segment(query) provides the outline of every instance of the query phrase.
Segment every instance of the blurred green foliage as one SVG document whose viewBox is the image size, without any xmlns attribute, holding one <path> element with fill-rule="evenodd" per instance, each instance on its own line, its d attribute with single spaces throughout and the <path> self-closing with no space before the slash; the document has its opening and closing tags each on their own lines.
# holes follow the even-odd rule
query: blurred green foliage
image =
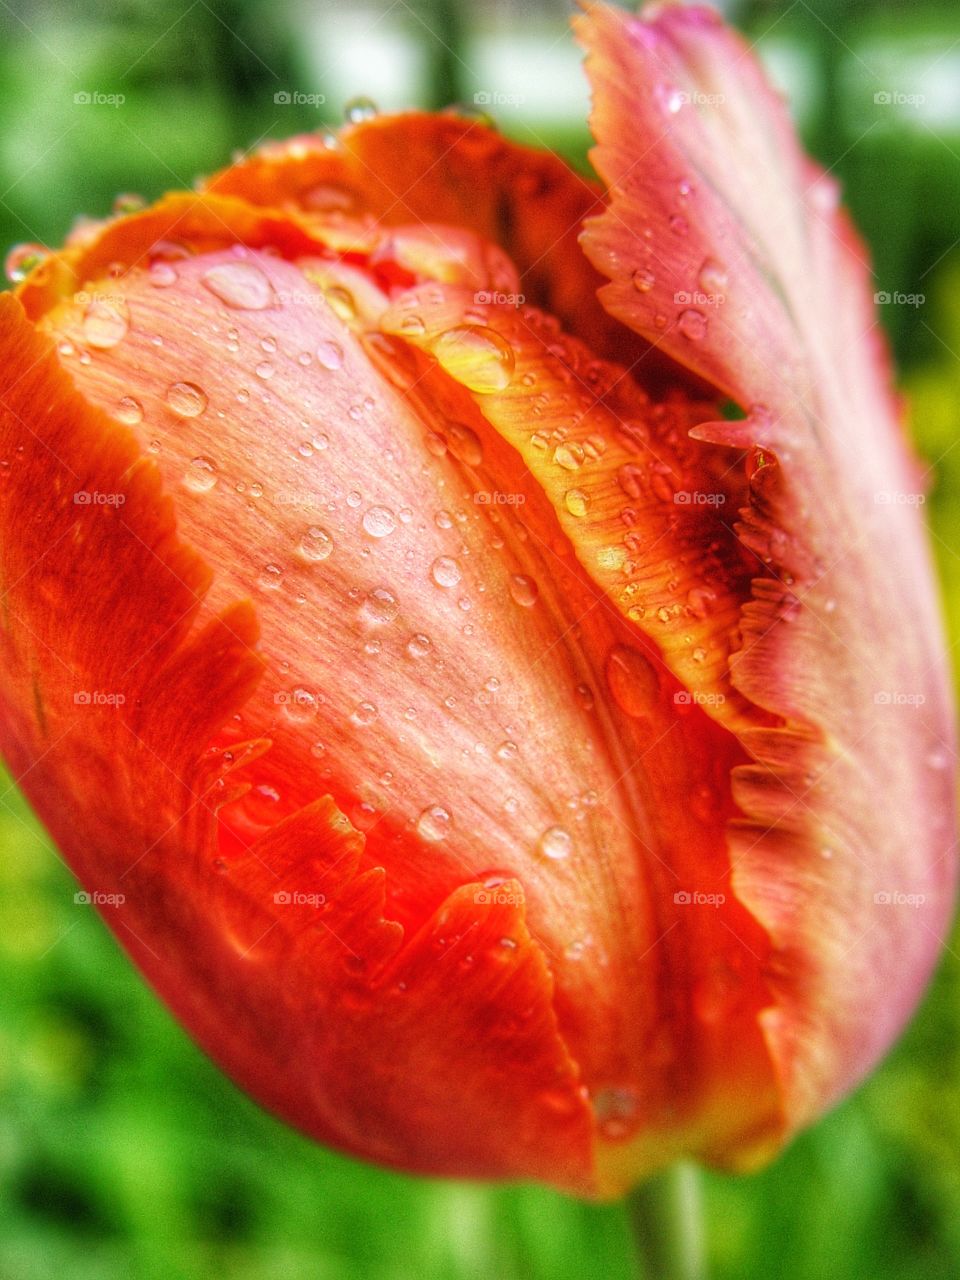
<svg viewBox="0 0 960 1280">
<path fill-rule="evenodd" d="M 74 883 L 14 788 L 0 793 L 0 1280 L 208 1280 L 578 1280 L 629 1275 L 631 1249 L 619 1209 L 581 1205 L 536 1188 L 490 1188 L 416 1180 L 370 1168 L 315 1147 L 261 1113 L 207 1062 L 143 985 L 91 909 L 73 904 Z M 71 4 L 0 4 L 0 242 L 59 242 L 78 212 L 102 216 L 117 193 L 133 189 L 151 198 L 223 163 L 232 148 L 318 125 L 335 106 L 273 108 L 278 86 L 324 87 L 322 41 L 304 39 L 305 8 L 235 0 L 117 0 L 108 8 L 78 0 Z M 960 449 L 955 449 L 960 386 L 960 260 L 956 209 L 960 206 L 960 101 L 936 123 L 871 115 L 872 94 L 888 88 L 917 91 L 908 66 L 934 66 L 960 49 L 958 21 L 950 6 L 801 2 L 739 5 L 733 14 L 778 66 L 777 50 L 800 72 L 801 121 L 815 154 L 835 173 L 875 256 L 877 289 L 925 295 L 920 307 L 882 307 L 910 396 L 915 435 L 931 467 L 931 515 L 952 638 L 960 638 Z M 949 948 L 936 982 L 906 1037 L 866 1086 L 795 1144 L 774 1167 L 752 1178 L 705 1177 L 711 1255 L 718 1280 L 956 1280 L 960 1272 L 960 956 Z M 416 99 L 435 106 L 470 94 L 470 69 L 457 51 L 471 23 L 508 39 L 529 17 L 500 5 L 465 7 L 434 0 L 416 11 L 399 4 L 409 39 L 426 49 Z M 587 137 L 581 124 L 543 123 L 515 111 L 503 126 L 583 160 Z M 70 110 L 74 92 L 125 93 L 124 107 Z M 554 41 L 561 39 L 565 13 L 560 5 L 530 15 Z M 319 5 L 320 17 L 336 22 L 339 10 Z"/>
</svg>

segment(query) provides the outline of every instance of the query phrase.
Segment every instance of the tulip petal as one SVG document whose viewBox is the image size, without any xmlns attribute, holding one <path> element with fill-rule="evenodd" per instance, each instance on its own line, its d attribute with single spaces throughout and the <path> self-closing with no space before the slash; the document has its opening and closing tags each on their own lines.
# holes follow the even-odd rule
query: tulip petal
<svg viewBox="0 0 960 1280">
<path fill-rule="evenodd" d="M 595 166 L 611 192 L 609 210 L 588 222 L 582 244 L 609 281 L 600 294 L 607 309 L 750 411 L 744 422 L 703 424 L 693 438 L 756 451 L 749 501 L 737 534 L 766 564 L 743 607 L 740 646 L 732 659 L 732 683 L 749 702 L 778 718 L 780 727 L 745 728 L 739 738 L 756 763 L 736 772 L 734 793 L 746 817 L 732 832 L 737 893 L 769 932 L 775 951 L 769 974 L 778 1004 L 764 1019 L 795 1125 L 802 1124 L 861 1077 L 891 1041 L 912 1008 L 940 949 L 954 891 L 953 735 L 935 591 L 919 510 L 923 493 L 887 391 L 888 365 L 872 312 L 864 251 L 837 205 L 833 185 L 803 158 L 783 108 L 742 41 L 706 9 L 660 6 L 637 18 L 598 4 L 577 22 L 594 91 Z"/>
<path fill-rule="evenodd" d="M 341 129 L 335 138 L 306 135 L 267 145 L 211 178 L 206 189 L 262 206 L 306 212 L 323 224 L 336 224 L 338 218 L 365 215 L 381 226 L 442 224 L 474 231 L 487 244 L 500 246 L 516 266 L 519 279 L 515 289 L 493 284 L 492 292 L 515 293 L 557 316 L 571 332 L 586 339 L 597 353 L 640 364 L 651 383 L 668 376 L 674 384 L 693 385 L 681 368 L 661 358 L 654 348 L 611 321 L 595 297 L 602 278 L 579 249 L 576 238 L 585 217 L 601 208 L 599 188 L 552 152 L 527 148 L 503 137 L 481 119 L 417 112 L 375 117 Z"/>
<path fill-rule="evenodd" d="M 56 360 L 50 341 L 27 322 L 17 300 L 0 296 L 1 452 L 16 460 L 16 484 L 6 483 L 0 513 L 5 599 L 0 729 L 6 757 L 80 878 L 144 973 L 211 1055 L 265 1104 L 316 1136 L 392 1163 L 432 1172 L 538 1177 L 586 1192 L 593 1186 L 590 1113 L 577 1073 L 558 1033 L 548 965 L 525 925 L 521 886 L 507 882 L 496 901 L 480 884 L 461 885 L 405 943 L 401 925 L 384 920 L 384 871 L 359 868 L 364 840 L 326 798 L 275 826 L 228 863 L 219 855 L 237 792 L 228 782 L 270 748 L 269 742 L 209 751 L 225 720 L 247 702 L 263 671 L 251 604 L 238 604 L 196 631 L 210 583 L 209 567 L 175 538 L 172 503 L 162 495 L 156 466 L 142 457 L 130 432 L 81 399 Z"/>
</svg>

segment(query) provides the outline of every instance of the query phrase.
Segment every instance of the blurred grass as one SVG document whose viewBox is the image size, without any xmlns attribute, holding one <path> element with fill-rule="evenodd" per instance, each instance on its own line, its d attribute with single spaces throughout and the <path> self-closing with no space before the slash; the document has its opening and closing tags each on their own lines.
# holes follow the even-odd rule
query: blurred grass
<svg viewBox="0 0 960 1280">
<path fill-rule="evenodd" d="M 208 1280 L 578 1280 L 629 1275 L 629 1245 L 618 1209 L 585 1206 L 536 1188 L 491 1188 L 416 1180 L 367 1167 L 313 1146 L 260 1112 L 207 1062 L 142 984 L 92 910 L 73 904 L 74 883 L 15 790 L 0 791 L 0 1280 Z M 176 4 L 126 0 L 105 11 L 82 1 L 65 10 L 39 3 L 0 7 L 0 242 L 59 242 L 78 212 L 102 216 L 116 193 L 133 189 L 151 198 L 223 163 L 232 148 L 318 124 L 316 110 L 271 108 L 275 87 L 318 84 L 304 39 L 297 38 L 305 10 L 255 3 Z M 871 1080 L 764 1173 L 748 1178 L 705 1176 L 710 1244 L 717 1280 L 957 1280 L 960 1270 L 960 964 L 955 943 L 909 1032 Z M 908 390 L 919 449 L 934 465 L 929 506 L 952 640 L 960 638 L 960 449 L 956 449 L 960 378 L 960 267 L 956 210 L 960 205 L 960 126 L 869 128 L 857 119 L 863 100 L 849 51 L 860 39 L 884 37 L 892 57 L 921 36 L 948 55 L 960 32 L 948 7 L 826 3 L 740 5 L 740 16 L 752 34 L 775 33 L 818 76 L 804 123 L 810 145 L 837 174 L 875 257 L 877 289 L 925 294 L 921 308 L 882 307 Z M 583 126 L 548 126 L 513 112 L 506 123 L 513 132 L 584 159 Z M 463 66 L 434 46 L 420 100 L 441 103 L 463 95 Z M 124 108 L 67 109 L 77 89 L 118 90 L 129 96 Z M 459 16 L 433 0 L 433 23 L 455 33 Z M 421 23 L 409 20 L 413 37 L 431 44 Z M 497 6 L 489 21 L 511 21 Z M 558 38 L 564 15 L 551 13 Z"/>
</svg>

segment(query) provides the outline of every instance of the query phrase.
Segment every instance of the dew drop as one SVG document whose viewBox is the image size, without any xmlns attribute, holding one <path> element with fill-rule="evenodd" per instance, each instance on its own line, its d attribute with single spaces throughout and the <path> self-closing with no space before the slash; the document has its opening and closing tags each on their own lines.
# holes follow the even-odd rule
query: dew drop
<svg viewBox="0 0 960 1280">
<path fill-rule="evenodd" d="M 374 100 L 365 96 L 358 96 L 349 100 L 344 106 L 344 116 L 347 123 L 355 124 L 375 118 L 378 113 L 378 107 Z"/>
<path fill-rule="evenodd" d="M 644 473 L 642 468 L 634 464 L 625 464 L 618 469 L 617 476 L 620 487 L 629 498 L 636 500 L 642 498 L 644 490 L 643 485 Z"/>
<path fill-rule="evenodd" d="M 283 705 L 284 714 L 292 722 L 298 724 L 308 723 L 317 713 L 317 700 L 314 694 L 303 688 L 297 687 L 289 694 Z"/>
<path fill-rule="evenodd" d="M 213 489 L 217 483 L 217 472 L 215 464 L 208 458 L 199 456 L 192 459 L 190 467 L 183 480 L 184 486 L 193 492 L 200 494 L 206 493 Z"/>
<path fill-rule="evenodd" d="M 541 835 L 538 846 L 542 855 L 552 860 L 563 860 L 569 856 L 573 847 L 573 841 L 571 835 L 565 828 L 558 826 L 551 826 Z"/>
<path fill-rule="evenodd" d="M 275 564 L 268 564 L 261 572 L 259 579 L 259 584 L 262 589 L 269 590 L 280 590 L 283 580 L 283 569 Z"/>
<path fill-rule="evenodd" d="M 564 501 L 568 512 L 575 517 L 582 517 L 586 515 L 589 505 L 589 499 L 587 494 L 581 489 L 571 489 L 566 492 Z"/>
<path fill-rule="evenodd" d="M 451 814 L 443 807 L 439 805 L 432 805 L 422 811 L 417 821 L 416 828 L 418 835 L 427 842 L 437 843 L 445 839 L 449 833 L 452 821 Z"/>
<path fill-rule="evenodd" d="M 638 268 L 633 272 L 632 279 L 634 287 L 638 292 L 645 293 L 649 292 L 653 287 L 655 283 L 655 276 L 653 272 L 645 268 Z"/>
<path fill-rule="evenodd" d="M 678 321 L 678 328 L 683 335 L 692 341 L 702 341 L 707 334 L 707 319 L 701 311 L 694 309 L 686 309 L 679 314 Z"/>
<path fill-rule="evenodd" d="M 593 1108 L 599 1130 L 605 1138 L 617 1140 L 626 1137 L 634 1130 L 639 1118 L 639 1100 L 635 1091 L 628 1088 L 609 1087 L 598 1091 L 593 1100 Z"/>
<path fill-rule="evenodd" d="M 705 293 L 715 295 L 722 294 L 728 283 L 728 278 L 726 270 L 719 262 L 712 258 L 706 258 L 701 266 L 698 275 L 698 283 L 700 288 Z"/>
<path fill-rule="evenodd" d="M 651 662 L 635 647 L 617 644 L 610 652 L 606 662 L 605 673 L 610 692 L 620 708 L 628 715 L 634 718 L 647 716 L 659 695 L 659 677 Z"/>
<path fill-rule="evenodd" d="M 574 471 L 580 468 L 584 459 L 584 450 L 577 442 L 563 442 L 555 449 L 553 460 L 566 470 Z"/>
<path fill-rule="evenodd" d="M 483 461 L 483 449 L 479 438 L 475 431 L 465 424 L 460 422 L 452 421 L 446 425 L 446 440 L 449 451 L 454 457 L 470 466 L 477 466 Z"/>
<path fill-rule="evenodd" d="M 478 325 L 465 325 L 452 328 L 440 334 L 431 347 L 442 368 L 468 389 L 481 395 L 502 391 L 510 384 L 515 366 L 515 357 L 511 345 L 490 327 Z"/>
<path fill-rule="evenodd" d="M 323 368 L 329 371 L 335 371 L 341 368 L 343 363 L 343 350 L 336 342 L 326 341 L 319 344 L 316 350 L 316 356 L 319 363 Z"/>
<path fill-rule="evenodd" d="M 510 581 L 510 594 L 515 603 L 523 607 L 532 607 L 537 601 L 539 594 L 539 589 L 535 581 L 526 575 L 512 575 Z"/>
<path fill-rule="evenodd" d="M 394 513 L 388 508 L 381 506 L 372 506 L 362 516 L 362 525 L 365 532 L 372 538 L 381 539 L 389 535 L 395 530 L 397 523 Z"/>
<path fill-rule="evenodd" d="M 169 407 L 177 416 L 187 418 L 196 417 L 203 413 L 207 406 L 208 400 L 203 390 L 195 384 L 187 382 L 175 382 L 168 387 L 166 394 L 166 400 Z"/>
<path fill-rule="evenodd" d="M 436 559 L 431 568 L 431 577 L 436 585 L 443 588 L 452 588 L 460 582 L 462 576 L 459 564 L 454 558 L 444 556 Z"/>
<path fill-rule="evenodd" d="M 305 531 L 300 540 L 298 549 L 302 558 L 311 562 L 320 562 L 328 558 L 334 547 L 334 540 L 328 531 L 318 526 L 311 526 Z"/>
<path fill-rule="evenodd" d="M 367 594 L 361 607 L 361 614 L 367 622 L 379 625 L 384 625 L 393 622 L 399 613 L 399 604 L 395 596 L 388 589 L 381 587 L 373 590 Z"/>
<path fill-rule="evenodd" d="M 37 243 L 24 243 L 15 246 L 10 250 L 5 259 L 5 272 L 9 280 L 15 284 L 21 283 L 27 276 L 49 256 L 49 250 Z"/>
<path fill-rule="evenodd" d="M 420 658 L 426 656 L 430 651 L 432 647 L 432 643 L 429 637 L 423 633 L 417 633 L 410 638 L 407 644 L 407 653 L 414 658 Z"/>
<path fill-rule="evenodd" d="M 143 407 L 134 397 L 124 396 L 118 402 L 114 414 L 118 420 L 128 425 L 135 425 L 141 422 L 143 418 Z"/>
<path fill-rule="evenodd" d="M 270 281 L 263 271 L 251 262 L 232 262 L 214 266 L 202 276 L 202 284 L 228 307 L 239 310 L 263 310 L 275 304 L 276 296 Z"/>
<path fill-rule="evenodd" d="M 357 705 L 352 714 L 351 718 L 354 723 L 361 727 L 365 727 L 375 722 L 379 716 L 379 711 L 374 703 L 367 701 L 363 701 Z"/>
</svg>

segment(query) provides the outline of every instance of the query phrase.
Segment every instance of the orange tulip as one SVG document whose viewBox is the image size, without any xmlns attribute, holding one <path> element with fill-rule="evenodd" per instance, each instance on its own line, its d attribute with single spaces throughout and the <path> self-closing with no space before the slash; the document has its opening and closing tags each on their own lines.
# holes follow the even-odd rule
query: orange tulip
<svg viewBox="0 0 960 1280">
<path fill-rule="evenodd" d="M 906 1021 L 937 957 L 953 896 L 952 733 L 941 631 L 921 518 L 922 481 L 897 422 L 863 254 L 829 180 L 802 157 L 781 105 L 741 42 L 704 10 L 664 7 L 638 18 L 598 5 L 577 21 L 594 90 L 595 186 L 553 156 L 511 144 L 478 119 L 407 113 L 268 146 L 191 192 L 78 231 L 0 300 L 1 744 L 8 763 L 104 918 L 175 1015 L 235 1082 L 287 1121 L 322 1141 L 395 1167 L 445 1174 L 538 1179 L 587 1195 L 612 1195 L 681 1153 L 736 1170 L 758 1165 L 865 1075 Z"/>
</svg>

